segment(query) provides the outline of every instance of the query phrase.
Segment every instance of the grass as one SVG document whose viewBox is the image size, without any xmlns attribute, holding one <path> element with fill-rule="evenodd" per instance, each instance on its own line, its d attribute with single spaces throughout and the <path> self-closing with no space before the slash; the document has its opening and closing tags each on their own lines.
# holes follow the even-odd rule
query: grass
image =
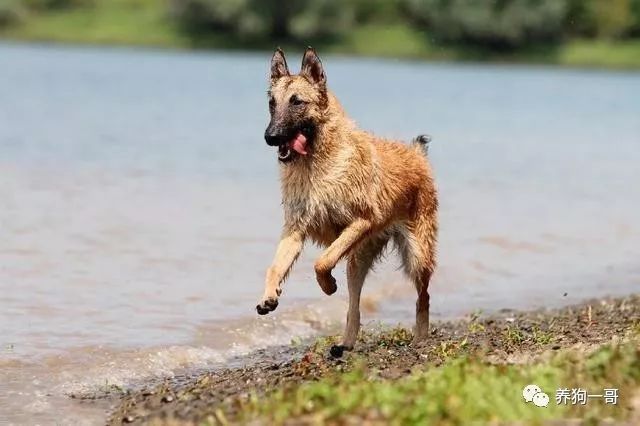
<svg viewBox="0 0 640 426">
<path fill-rule="evenodd" d="M 468 334 L 453 340 L 444 340 L 430 350 L 425 357 L 429 361 L 402 374 L 399 378 L 389 379 L 366 355 L 356 354 L 336 366 L 334 370 L 315 381 L 293 383 L 266 394 L 253 393 L 247 398 L 236 402 L 235 413 L 240 416 L 231 420 L 272 424 L 298 423 L 305 424 L 442 424 L 453 425 L 497 423 L 540 424 L 550 421 L 578 419 L 587 424 L 597 424 L 605 420 L 630 421 L 640 417 L 640 323 L 636 322 L 607 343 L 594 346 L 579 345 L 560 351 L 546 350 L 558 337 L 552 317 L 544 329 L 537 325 L 522 327 L 516 323 L 507 325 L 502 332 L 502 346 L 517 348 L 527 342 L 543 349 L 536 357 L 524 357 L 519 363 L 487 357 L 484 348 L 467 344 L 467 337 L 485 331 L 478 316 L 472 316 L 467 325 Z M 606 388 L 618 388 L 618 404 L 606 404 L 602 398 L 589 398 L 586 405 L 556 402 L 556 390 L 561 389 L 583 389 L 589 394 L 601 395 Z M 411 335 L 405 328 L 387 329 L 375 337 L 376 345 L 391 352 L 410 343 Z M 536 384 L 549 396 L 550 404 L 543 408 L 523 401 L 522 390 L 527 384 Z M 313 350 L 320 357 L 336 339 L 324 338 L 317 341 Z M 224 412 L 220 411 L 211 422 L 227 421 Z"/>
<path fill-rule="evenodd" d="M 588 421 L 609 418 L 624 420 L 631 414 L 632 397 L 640 392 L 640 352 L 637 339 L 621 344 L 607 344 L 590 353 L 576 349 L 562 352 L 542 361 L 524 365 L 493 365 L 475 355 L 452 358 L 439 367 L 422 369 L 398 380 L 385 380 L 378 377 L 362 365 L 347 373 L 336 373 L 318 381 L 284 388 L 264 397 L 252 396 L 240 407 L 243 422 L 258 418 L 268 423 L 281 424 L 296 418 L 307 424 L 339 423 L 349 419 L 355 424 L 365 421 L 387 424 L 462 424 L 517 421 L 536 424 L 544 420 L 579 418 Z M 590 399 L 586 405 L 556 404 L 555 393 L 558 388 L 581 388 L 592 394 L 602 394 L 603 388 L 618 388 L 620 397 L 617 405 L 605 404 L 602 399 Z M 522 388 L 532 383 L 537 384 L 550 398 L 549 406 L 542 408 L 523 401 Z"/>
<path fill-rule="evenodd" d="M 634 39 L 635 40 L 619 41 L 615 42 L 607 41 L 589 41 L 579 40 L 571 42 L 562 48 L 558 54 L 558 63 L 564 65 L 572 65 L 593 66 L 615 68 L 636 68 L 640 67 L 640 40 Z"/>
<path fill-rule="evenodd" d="M 223 34 L 210 34 L 198 37 L 189 36 L 168 19 L 164 2 L 155 0 L 111 0 L 94 2 L 93 6 L 76 8 L 44 13 L 30 13 L 19 23 L 0 30 L 0 38 L 27 41 L 46 41 L 68 43 L 105 44 L 150 46 L 184 49 L 196 48 L 245 49 L 257 50 L 271 49 L 277 44 L 287 48 L 300 49 L 300 44 L 287 41 L 261 40 L 242 40 Z M 358 27 L 340 39 L 332 40 L 308 40 L 306 44 L 311 44 L 327 52 L 352 55 L 454 61 L 486 61 L 514 63 L 540 63 L 570 66 L 628 69 L 640 68 L 640 40 L 617 41 L 571 40 L 556 46 L 539 46 L 510 53 L 499 53 L 467 46 L 439 45 L 426 34 L 408 26 L 399 24 L 372 24 Z"/>
</svg>

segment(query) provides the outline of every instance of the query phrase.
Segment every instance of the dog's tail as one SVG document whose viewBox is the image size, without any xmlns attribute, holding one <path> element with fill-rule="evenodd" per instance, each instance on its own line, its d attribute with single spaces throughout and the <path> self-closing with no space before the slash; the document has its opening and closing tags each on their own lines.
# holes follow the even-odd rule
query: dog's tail
<svg viewBox="0 0 640 426">
<path fill-rule="evenodd" d="M 412 142 L 415 146 L 420 148 L 426 156 L 428 154 L 428 150 L 429 144 L 431 141 L 431 136 L 424 134 L 422 134 L 415 137 Z"/>
</svg>

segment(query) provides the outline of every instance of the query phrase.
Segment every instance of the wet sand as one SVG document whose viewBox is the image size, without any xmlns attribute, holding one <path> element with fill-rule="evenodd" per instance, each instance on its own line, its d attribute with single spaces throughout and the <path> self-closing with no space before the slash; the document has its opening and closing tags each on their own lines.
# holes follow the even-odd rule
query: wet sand
<svg viewBox="0 0 640 426">
<path fill-rule="evenodd" d="M 236 367 L 175 378 L 156 385 L 143 387 L 133 392 L 122 392 L 118 389 L 111 389 L 104 394 L 73 395 L 85 402 L 121 396 L 109 419 L 109 424 L 177 421 L 186 423 L 208 421 L 216 423 L 232 422 L 239 415 L 238 410 L 251 394 L 264 395 L 292 384 L 315 380 L 338 371 L 348 371 L 354 367 L 354 362 L 363 363 L 381 378 L 393 380 L 404 377 L 420 366 L 436 366 L 453 357 L 481 354 L 490 363 L 506 364 L 531 362 L 540 354 L 578 346 L 587 348 L 599 345 L 638 327 L 640 323 L 640 294 L 622 298 L 593 299 L 571 307 L 523 312 L 505 310 L 487 317 L 479 313 L 457 321 L 433 323 L 431 339 L 419 348 L 411 345 L 411 332 L 404 328 L 368 330 L 362 334 L 355 351 L 347 353 L 340 359 L 332 358 L 327 351 L 336 338 L 322 338 L 313 342 L 300 343 L 268 351 L 259 351 L 243 359 L 237 359 Z"/>
</svg>

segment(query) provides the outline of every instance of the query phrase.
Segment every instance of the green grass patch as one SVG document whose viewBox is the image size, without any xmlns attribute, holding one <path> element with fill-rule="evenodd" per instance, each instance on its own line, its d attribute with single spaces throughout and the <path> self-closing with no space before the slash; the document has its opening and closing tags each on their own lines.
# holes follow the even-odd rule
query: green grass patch
<svg viewBox="0 0 640 426">
<path fill-rule="evenodd" d="M 172 47 L 188 47 L 188 40 L 168 18 L 164 8 L 164 2 L 153 0 L 140 0 L 133 2 L 129 0 L 116 0 L 102 1 L 98 0 L 93 4 L 83 7 L 29 13 L 22 23 L 10 26 L 0 31 L 0 36 L 16 40 L 66 42 L 96 44 L 139 45 Z"/>
<path fill-rule="evenodd" d="M 591 353 L 575 350 L 557 354 L 544 361 L 523 365 L 493 365 L 476 356 L 471 356 L 451 359 L 439 367 L 428 367 L 397 380 L 381 379 L 356 360 L 356 367 L 350 372 L 330 375 L 316 382 L 290 386 L 263 397 L 252 396 L 239 407 L 243 422 L 258 418 L 277 425 L 295 419 L 320 424 L 350 420 L 382 422 L 386 424 L 465 424 L 495 422 L 524 422 L 536 424 L 548 419 L 624 419 L 629 415 L 632 396 L 640 390 L 640 352 L 637 341 L 606 345 Z M 601 394 L 604 388 L 618 388 L 620 397 L 617 405 L 605 404 L 602 399 L 590 399 L 586 405 L 556 404 L 555 393 L 558 388 L 582 388 L 593 394 Z M 524 402 L 522 395 L 523 386 L 534 383 L 550 396 L 549 406 L 543 408 Z"/>
<path fill-rule="evenodd" d="M 602 67 L 622 69 L 627 69 L 640 68 L 640 39 L 633 39 L 622 41 L 610 41 L 578 40 L 572 41 L 565 44 L 560 48 L 557 54 L 557 63 L 561 65 Z"/>
</svg>

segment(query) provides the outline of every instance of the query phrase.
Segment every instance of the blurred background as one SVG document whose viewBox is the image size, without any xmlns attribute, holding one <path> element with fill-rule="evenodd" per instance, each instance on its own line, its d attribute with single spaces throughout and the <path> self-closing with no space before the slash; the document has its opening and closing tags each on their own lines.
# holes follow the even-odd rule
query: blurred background
<svg viewBox="0 0 640 426">
<path fill-rule="evenodd" d="M 21 40 L 131 44 L 188 48 L 270 49 L 277 44 L 282 46 L 312 44 L 326 52 L 365 55 L 416 58 L 519 61 L 619 67 L 640 67 L 640 0 L 321 0 L 1 0 L 0 5 L 0 36 Z"/>
<path fill-rule="evenodd" d="M 370 0 L 169 0 L 0 0 L 0 424 L 102 424 L 106 414 L 100 404 L 78 404 L 68 397 L 131 387 L 168 376 L 226 364 L 235 356 L 321 334 L 341 332 L 346 310 L 344 266 L 337 267 L 338 294 L 326 298 L 315 283 L 312 264 L 319 251 L 308 246 L 287 283 L 277 311 L 265 318 L 255 315 L 255 305 L 263 291 L 264 273 L 273 256 L 282 223 L 276 151 L 261 138 L 269 119 L 266 96 L 269 63 L 274 47 L 283 46 L 294 73 L 308 44 L 319 49 L 331 88 L 361 127 L 377 134 L 406 141 L 423 132 L 434 137 L 429 151 L 441 197 L 439 267 L 432 283 L 432 317 L 437 319 L 457 317 L 473 312 L 558 306 L 597 296 L 626 294 L 640 290 L 640 167 L 640 0 Z M 399 271 L 392 253 L 364 285 L 363 324 L 413 324 L 415 292 Z"/>
</svg>

